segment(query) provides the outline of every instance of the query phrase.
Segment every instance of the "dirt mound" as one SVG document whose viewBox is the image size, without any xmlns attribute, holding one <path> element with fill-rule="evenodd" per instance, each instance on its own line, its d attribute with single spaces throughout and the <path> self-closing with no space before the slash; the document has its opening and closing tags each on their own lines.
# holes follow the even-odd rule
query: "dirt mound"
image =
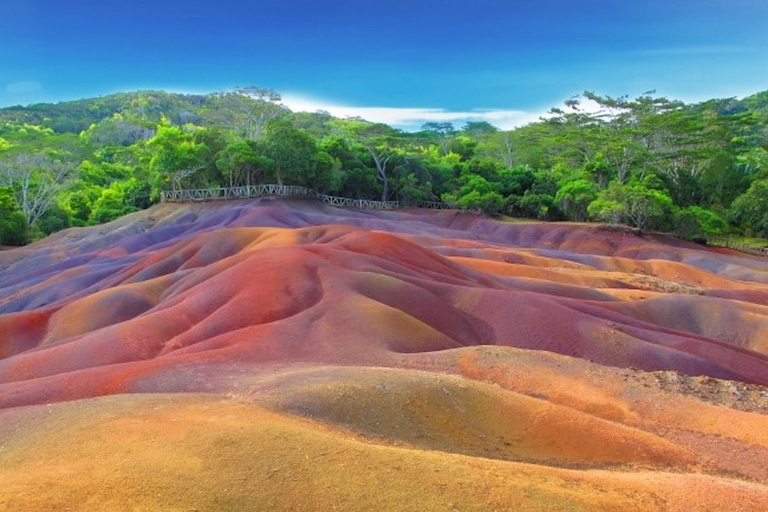
<svg viewBox="0 0 768 512">
<path fill-rule="evenodd" d="M 23 435 L 6 436 L 0 475 L 0 510 L 70 509 L 75 510 L 244 510 L 409 510 L 417 503 L 420 510 L 640 510 L 726 510 L 735 504 L 743 511 L 761 511 L 768 505 L 768 493 L 763 485 L 728 478 L 637 469 L 618 472 L 554 468 L 405 447 L 374 445 L 345 431 L 240 403 L 202 396 L 136 395 L 115 397 L 0 413 L 1 425 L 35 425 Z"/>
<path fill-rule="evenodd" d="M 718 252 L 690 244 L 581 224 L 504 223 L 465 213 L 420 211 L 380 212 L 345 211 L 310 201 L 260 200 L 159 206 L 95 228 L 69 230 L 24 249 L 0 253 L 0 477 L 0 509 L 86 508 L 188 508 L 403 509 L 423 497 L 424 509 L 587 509 L 688 510 L 691 503 L 716 509 L 741 495 L 745 510 L 765 509 L 768 475 L 768 344 L 768 261 Z"/>
<path fill-rule="evenodd" d="M 457 377 L 431 373 L 388 369 L 354 369 L 336 368 L 322 372 L 311 372 L 299 380 L 295 374 L 288 385 L 280 385 L 280 393 L 270 393 L 266 403 L 277 409 L 340 426 L 371 438 L 423 449 L 457 453 L 479 457 L 585 468 L 631 464 L 663 467 L 693 461 L 692 454 L 655 436 L 552 403 L 489 385 Z"/>
</svg>

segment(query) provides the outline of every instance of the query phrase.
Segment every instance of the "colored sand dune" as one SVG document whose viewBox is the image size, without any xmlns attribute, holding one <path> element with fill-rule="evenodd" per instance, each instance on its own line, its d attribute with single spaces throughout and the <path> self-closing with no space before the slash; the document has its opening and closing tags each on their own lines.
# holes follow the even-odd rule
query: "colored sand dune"
<svg viewBox="0 0 768 512">
<path fill-rule="evenodd" d="M 464 213 L 441 211 L 366 212 L 340 210 L 311 201 L 262 201 L 158 206 L 103 226 L 64 232 L 30 247 L 0 254 L 0 510 L 191 510 L 251 509 L 348 510 L 767 510 L 768 502 L 768 259 L 590 225 L 502 222 Z"/>
</svg>

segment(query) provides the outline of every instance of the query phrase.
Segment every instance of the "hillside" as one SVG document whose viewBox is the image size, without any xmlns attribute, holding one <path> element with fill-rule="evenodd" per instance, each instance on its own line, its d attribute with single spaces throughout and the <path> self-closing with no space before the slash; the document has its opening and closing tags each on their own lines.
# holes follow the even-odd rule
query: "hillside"
<svg viewBox="0 0 768 512">
<path fill-rule="evenodd" d="M 43 125 L 59 133 L 70 132 L 78 134 L 90 126 L 110 118 L 115 114 L 120 114 L 130 117 L 142 117 L 148 122 L 156 125 L 163 115 L 178 122 L 188 122 L 196 117 L 197 122 L 202 120 L 199 114 L 207 108 L 216 108 L 216 94 L 184 94 L 161 91 L 132 91 L 105 95 L 97 98 L 90 98 L 54 103 L 43 103 L 5 107 L 0 108 L 0 123 Z M 730 101 L 726 110 L 742 112 L 756 112 L 764 117 L 768 115 L 768 90 Z"/>
<path fill-rule="evenodd" d="M 183 114 L 199 113 L 202 107 L 211 103 L 212 98 L 201 95 L 191 95 L 170 93 L 162 91 L 139 91 L 113 94 L 97 98 L 92 98 L 54 103 L 46 103 L 0 108 L 0 123 L 26 124 L 41 126 L 52 129 L 58 133 L 71 133 L 78 134 L 86 130 L 92 125 L 109 119 L 118 114 L 131 118 L 141 119 L 155 126 L 160 120 L 162 115 L 183 122 Z"/>
<path fill-rule="evenodd" d="M 768 260 L 721 249 L 716 250 L 662 236 L 638 236 L 627 230 L 580 223 L 505 222 L 458 211 L 405 210 L 394 212 L 339 210 L 312 200 L 262 200 L 158 205 L 103 225 L 65 230 L 32 245 L 0 254 L 0 510 L 81 509 L 220 509 L 621 510 L 766 510 L 768 497 Z"/>
</svg>

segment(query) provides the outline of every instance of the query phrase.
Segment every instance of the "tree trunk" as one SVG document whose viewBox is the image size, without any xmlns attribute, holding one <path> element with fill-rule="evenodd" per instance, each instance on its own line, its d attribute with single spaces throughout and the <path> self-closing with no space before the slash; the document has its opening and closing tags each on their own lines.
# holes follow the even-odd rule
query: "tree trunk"
<svg viewBox="0 0 768 512">
<path fill-rule="evenodd" d="M 385 174 L 382 180 L 382 197 L 381 201 L 386 203 L 388 196 L 389 193 L 388 180 Z"/>
<path fill-rule="evenodd" d="M 391 156 L 391 155 L 384 156 L 376 151 L 372 146 L 368 148 L 374 162 L 377 172 L 377 179 L 382 183 L 382 202 L 386 202 L 389 194 L 389 188 L 387 172 L 387 164 Z"/>
</svg>

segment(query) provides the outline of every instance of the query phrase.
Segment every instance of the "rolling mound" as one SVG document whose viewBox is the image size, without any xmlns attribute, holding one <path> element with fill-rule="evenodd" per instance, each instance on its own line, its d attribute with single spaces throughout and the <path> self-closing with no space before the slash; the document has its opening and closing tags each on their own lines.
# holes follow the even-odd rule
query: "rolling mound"
<svg viewBox="0 0 768 512">
<path fill-rule="evenodd" d="M 0 510 L 80 509 L 151 510 L 291 509 L 558 510 L 731 510 L 765 510 L 768 504 L 768 259 L 592 225 L 501 222 L 466 213 L 422 211 L 377 212 L 340 210 L 313 201 L 267 200 L 159 205 L 99 227 L 67 230 L 26 248 L 0 253 Z"/>
</svg>

